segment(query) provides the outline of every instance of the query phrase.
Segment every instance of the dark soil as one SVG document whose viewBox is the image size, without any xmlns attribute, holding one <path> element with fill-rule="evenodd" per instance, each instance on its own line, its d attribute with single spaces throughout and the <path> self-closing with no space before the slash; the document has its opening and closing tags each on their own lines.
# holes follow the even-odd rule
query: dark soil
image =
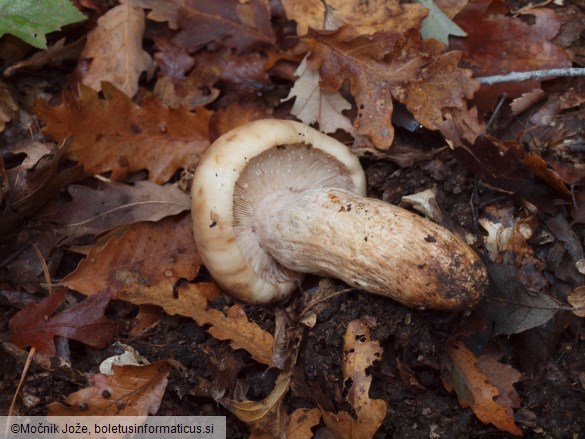
<svg viewBox="0 0 585 439">
<path fill-rule="evenodd" d="M 492 426 L 482 424 L 469 408 L 461 408 L 455 394 L 447 392 L 441 380 L 441 366 L 446 345 L 457 334 L 465 333 L 465 325 L 471 320 L 468 313 L 450 313 L 412 310 L 385 298 L 350 291 L 317 306 L 317 324 L 304 334 L 290 392 L 286 400 L 288 410 L 319 405 L 332 411 L 347 409 L 342 397 L 344 385 L 341 371 L 343 335 L 350 320 L 362 319 L 368 322 L 373 337 L 383 348 L 383 359 L 368 370 L 374 378 L 369 397 L 386 401 L 388 405 L 386 417 L 376 437 L 424 438 L 508 437 Z M 522 372 L 522 379 L 515 386 L 521 398 L 521 408 L 515 411 L 516 421 L 527 437 L 560 438 L 585 437 L 585 391 L 583 386 L 585 370 L 585 333 L 580 320 L 566 312 L 542 327 L 511 336 L 473 336 L 470 344 L 485 347 L 487 341 L 506 354 L 502 360 Z M 189 319 L 166 316 L 150 334 L 140 339 L 124 340 L 150 360 L 173 359 L 185 367 L 173 370 L 159 414 L 190 415 L 227 415 L 228 438 L 247 437 L 247 427 L 209 396 L 209 383 L 222 374 L 210 351 L 238 365 L 235 371 L 238 380 L 248 386 L 247 398 L 260 400 L 270 392 L 277 374 L 257 365 L 244 351 L 233 351 L 223 343 L 214 339 Z M 389 162 L 366 158 L 371 193 L 391 202 L 399 202 L 400 196 L 435 187 L 444 195 L 442 207 L 454 223 L 473 234 L 476 229 L 473 209 L 485 201 L 502 199 L 501 195 L 482 187 L 464 167 L 443 151 L 406 169 Z M 64 400 L 65 396 L 84 386 L 86 373 L 95 373 L 100 362 L 114 352 L 93 350 L 71 341 L 72 367 L 34 364 L 27 376 L 17 404 L 17 412 L 23 414 L 45 414 L 47 403 Z M 5 306 L 0 308 L 2 325 L 0 331 L 5 342 L 0 347 L 0 405 L 2 414 L 6 414 L 23 368 L 25 354 L 7 348 L 8 320 L 16 310 Z M 251 318 L 266 329 L 274 331 L 274 308 L 248 306 L 247 311 Z M 135 309 L 124 302 L 111 302 L 108 312 L 115 318 L 128 319 Z M 316 280 L 307 281 L 307 289 Z M 321 425 L 319 434 L 325 434 Z"/>
</svg>

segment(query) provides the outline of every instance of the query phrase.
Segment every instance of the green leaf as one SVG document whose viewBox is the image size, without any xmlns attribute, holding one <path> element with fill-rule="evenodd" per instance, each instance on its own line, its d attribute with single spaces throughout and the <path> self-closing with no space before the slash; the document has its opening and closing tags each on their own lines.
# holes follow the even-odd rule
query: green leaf
<svg viewBox="0 0 585 439">
<path fill-rule="evenodd" d="M 32 46 L 43 49 L 47 48 L 45 35 L 50 32 L 57 31 L 62 27 L 69 24 L 87 19 L 78 9 L 73 6 L 69 0 L 0 0 L 0 37 L 6 33 L 9 33 L 19 38 Z"/>
</svg>

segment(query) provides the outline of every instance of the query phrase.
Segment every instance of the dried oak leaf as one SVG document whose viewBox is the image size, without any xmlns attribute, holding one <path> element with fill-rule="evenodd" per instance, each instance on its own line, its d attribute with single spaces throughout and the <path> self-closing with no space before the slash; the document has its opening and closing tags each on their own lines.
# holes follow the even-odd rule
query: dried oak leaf
<svg viewBox="0 0 585 439">
<path fill-rule="evenodd" d="M 553 10 L 542 8 L 534 8 L 519 16 L 507 16 L 509 9 L 502 0 L 475 0 L 470 2 L 453 20 L 468 34 L 465 38 L 451 38 L 451 48 L 461 50 L 463 54 L 463 60 L 474 68 L 476 76 L 484 76 L 534 70 L 571 67 L 571 60 L 565 51 L 550 41 L 559 31 L 561 24 Z"/>
<path fill-rule="evenodd" d="M 98 19 L 96 28 L 88 33 L 86 46 L 81 54 L 81 60 L 91 60 L 87 68 L 79 69 L 82 73 L 82 83 L 98 91 L 102 89 L 102 82 L 106 81 L 111 83 L 130 97 L 134 96 L 138 90 L 138 80 L 143 71 L 148 71 L 148 76 L 152 76 L 153 64 L 150 55 L 142 49 L 142 44 L 145 26 L 144 11 L 140 8 L 132 7 L 127 0 L 121 0 L 121 4 L 111 9 L 104 15 Z"/>
<path fill-rule="evenodd" d="M 387 149 L 392 144 L 394 133 L 391 123 L 394 99 L 404 103 L 418 121 L 429 129 L 437 129 L 443 120 L 442 109 L 465 108 L 465 98 L 471 98 L 479 85 L 472 79 L 470 71 L 458 68 L 459 53 L 442 53 L 443 45 L 435 40 L 422 40 L 416 30 L 402 34 L 392 30 L 378 32 L 372 35 L 359 35 L 348 25 L 335 31 L 312 31 L 303 39 L 312 50 L 309 66 L 320 71 L 321 88 L 328 91 L 338 91 L 345 80 L 349 80 L 352 94 L 356 101 L 358 113 L 354 125 L 358 134 L 367 135 L 378 149 Z"/>
<path fill-rule="evenodd" d="M 268 396 L 260 401 L 253 401 L 249 400 L 241 401 L 227 399 L 222 402 L 230 411 L 249 426 L 252 432 L 251 438 L 262 439 L 272 437 L 278 437 L 283 432 L 287 417 L 286 411 L 282 404 L 289 389 L 291 372 L 283 372 L 277 377 L 274 388 Z"/>
<path fill-rule="evenodd" d="M 236 2 L 229 0 L 173 0 L 177 5 L 178 25 L 180 30 L 173 40 L 178 46 L 191 50 L 197 50 L 209 43 L 223 44 L 230 48 L 235 48 L 237 53 L 251 52 L 257 49 L 273 45 L 275 41 L 271 20 L 271 9 L 268 0 L 252 0 L 244 2 Z"/>
<path fill-rule="evenodd" d="M 291 113 L 299 118 L 303 123 L 308 124 L 319 123 L 319 130 L 325 133 L 332 133 L 340 129 L 350 133 L 354 132 L 350 121 L 346 116 L 342 114 L 342 111 L 351 109 L 351 104 L 337 91 L 333 92 L 319 89 L 319 73 L 307 66 L 306 57 L 300 64 L 295 72 L 297 79 L 285 100 L 295 98 Z"/>
<path fill-rule="evenodd" d="M 56 402 L 48 405 L 48 416 L 146 416 L 156 414 L 160 406 L 168 382 L 169 366 L 166 361 L 158 361 L 145 366 L 123 365 L 113 365 L 113 375 L 95 374 L 89 378 L 89 387 L 70 394 L 65 400 L 66 405 Z"/>
<path fill-rule="evenodd" d="M 217 295 L 219 291 L 218 287 L 213 283 L 198 283 L 196 284 L 183 284 L 176 289 L 176 296 L 170 292 L 166 294 L 159 294 L 151 288 L 133 289 L 118 292 L 115 297 L 136 304 L 151 304 L 161 306 L 168 315 L 180 315 L 192 318 L 199 326 L 211 325 L 208 331 L 211 335 L 220 340 L 229 340 L 233 349 L 245 349 L 257 361 L 262 364 L 270 365 L 274 344 L 274 340 L 271 334 L 263 329 L 255 323 L 249 321 L 241 305 L 234 305 L 228 309 L 227 316 L 220 310 L 209 307 L 207 301 Z"/>
<path fill-rule="evenodd" d="M 113 182 L 104 184 L 99 190 L 79 185 L 71 185 L 66 189 L 71 197 L 70 201 L 52 200 L 35 216 L 35 220 L 45 224 L 51 224 L 59 226 L 56 232 L 63 237 L 62 244 L 72 243 L 75 239 L 89 235 L 94 236 L 121 226 L 145 221 L 156 222 L 166 217 L 176 215 L 190 209 L 190 196 L 172 185 L 165 185 L 161 186 L 148 181 L 140 181 L 130 185 Z"/>
<path fill-rule="evenodd" d="M 129 4 L 132 6 L 150 10 L 147 16 L 147 18 L 153 21 L 162 22 L 167 21 L 170 29 L 178 29 L 177 18 L 177 13 L 178 1 L 162 0 L 129 0 Z"/>
<path fill-rule="evenodd" d="M 318 408 L 308 409 L 300 408 L 302 409 L 297 409 L 289 415 L 288 421 L 286 427 L 286 439 L 304 439 L 312 436 L 312 429 L 319 424 L 321 417 L 321 412 Z"/>
<path fill-rule="evenodd" d="M 419 29 L 422 21 L 429 11 L 419 4 L 400 4 L 398 0 L 371 0 L 366 2 L 359 0 L 329 0 L 325 3 L 334 9 L 342 22 L 354 25 L 358 34 L 372 34 L 385 29 L 393 29 L 401 33 L 411 29 Z M 324 3 L 319 0 L 283 0 L 282 2 L 287 18 L 297 21 L 297 35 L 305 35 L 309 28 L 316 29 L 323 29 L 325 10 Z"/>
<path fill-rule="evenodd" d="M 118 298 L 120 292 L 132 290 L 140 291 L 148 290 L 165 297 L 172 294 L 175 283 L 181 279 L 193 279 L 197 274 L 201 261 L 195 247 L 190 216 L 185 215 L 166 219 L 153 223 L 140 223 L 132 225 L 121 235 L 112 237 L 105 245 L 93 247 L 74 272 L 70 274 L 63 280 L 64 284 L 77 291 L 87 294 L 93 294 L 105 288 L 111 289 L 113 296 Z"/>
<path fill-rule="evenodd" d="M 455 391 L 462 408 L 470 407 L 481 421 L 486 424 L 491 423 L 499 429 L 520 437 L 523 433 L 514 421 L 513 408 L 518 406 L 519 399 L 512 385 L 519 380 L 520 374 L 510 366 L 499 363 L 495 367 L 493 359 L 478 359 L 472 352 L 468 350 L 462 342 L 457 342 L 448 348 L 444 357 L 442 380 L 445 387 L 448 391 Z M 485 370 L 481 365 L 485 362 Z"/>
<path fill-rule="evenodd" d="M 19 107 L 10 89 L 7 84 L 0 80 L 0 133 L 4 130 L 7 123 L 11 121 L 13 117 L 16 113 L 18 111 Z"/>
<path fill-rule="evenodd" d="M 122 180 L 129 173 L 145 169 L 149 170 L 149 180 L 160 184 L 166 182 L 177 170 L 196 167 L 201 155 L 208 147 L 208 125 L 211 112 L 199 107 L 194 114 L 181 107 L 175 110 L 170 109 L 162 104 L 152 95 L 145 97 L 141 106 L 136 105 L 122 92 L 110 84 L 102 83 L 104 99 L 100 99 L 98 93 L 89 87 L 80 85 L 78 98 L 71 92 L 65 92 L 61 105 L 53 107 L 43 100 L 37 100 L 34 105 L 35 114 L 47 124 L 42 132 L 61 141 L 72 134 L 73 141 L 65 157 L 82 163 L 87 176 L 112 171 L 111 179 L 117 181 Z"/>
<path fill-rule="evenodd" d="M 355 411 L 355 417 L 346 412 L 339 412 L 335 414 L 328 412 L 323 412 L 323 419 L 328 428 L 339 438 L 364 439 L 372 438 L 381 425 L 386 414 L 386 401 L 370 399 L 369 394 L 372 378 L 366 371 L 375 361 L 380 361 L 383 351 L 378 342 L 371 340 L 369 329 L 362 320 L 353 320 L 348 325 L 344 338 L 344 358 L 342 369 L 345 384 L 348 388 L 346 399 Z"/>
<path fill-rule="evenodd" d="M 9 324 L 11 331 L 11 342 L 22 348 L 29 346 L 33 347 L 43 354 L 50 356 L 56 356 L 56 349 L 54 341 L 55 335 L 73 339 L 95 348 L 104 348 L 110 343 L 117 330 L 116 323 L 106 318 L 104 312 L 110 300 L 110 293 L 106 289 L 68 309 L 50 317 L 63 302 L 67 290 L 63 288 L 56 291 L 39 303 L 27 305 L 12 318 Z"/>
</svg>

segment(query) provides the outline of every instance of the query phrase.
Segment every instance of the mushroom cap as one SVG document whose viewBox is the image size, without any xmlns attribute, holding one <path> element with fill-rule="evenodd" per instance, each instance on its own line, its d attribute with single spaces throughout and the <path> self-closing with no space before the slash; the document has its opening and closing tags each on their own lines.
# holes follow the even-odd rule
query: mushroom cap
<svg viewBox="0 0 585 439">
<path fill-rule="evenodd" d="M 298 287 L 303 275 L 283 267 L 262 248 L 255 235 L 255 208 L 263 199 L 278 198 L 279 194 L 294 193 L 317 187 L 341 187 L 365 196 L 366 189 L 365 174 L 356 156 L 342 143 L 302 123 L 286 120 L 266 119 L 252 122 L 234 129 L 217 139 L 206 152 L 195 172 L 192 189 L 192 210 L 195 240 L 201 257 L 207 269 L 219 285 L 240 300 L 251 303 L 267 303 L 283 299 Z"/>
</svg>

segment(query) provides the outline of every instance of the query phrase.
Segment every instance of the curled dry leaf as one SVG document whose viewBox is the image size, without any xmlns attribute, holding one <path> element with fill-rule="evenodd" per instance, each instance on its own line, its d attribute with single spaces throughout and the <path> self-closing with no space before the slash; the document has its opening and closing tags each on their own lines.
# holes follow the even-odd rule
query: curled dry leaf
<svg viewBox="0 0 585 439">
<path fill-rule="evenodd" d="M 149 180 L 160 184 L 168 181 L 178 169 L 195 168 L 201 155 L 209 147 L 208 128 L 211 112 L 200 107 L 194 114 L 181 107 L 175 110 L 170 109 L 162 104 L 152 95 L 144 98 L 139 106 L 111 84 L 102 83 L 103 100 L 97 92 L 80 84 L 79 97 L 71 92 L 65 92 L 61 106 L 52 107 L 45 100 L 37 100 L 34 105 L 35 114 L 47 124 L 42 132 L 60 141 L 73 135 L 72 143 L 65 157 L 82 163 L 87 176 L 112 171 L 111 179 L 115 181 L 123 180 L 127 174 L 147 169 Z"/>
<path fill-rule="evenodd" d="M 153 66 L 152 60 L 149 54 L 141 48 L 145 27 L 144 11 L 140 8 L 132 7 L 127 0 L 121 0 L 121 4 L 111 9 L 104 15 L 98 19 L 97 27 L 88 33 L 86 45 L 80 57 L 91 61 L 81 80 L 86 85 L 98 91 L 102 88 L 101 83 L 105 81 L 112 83 L 130 97 L 134 96 L 138 90 L 138 81 L 141 74 L 146 70 L 151 77 Z"/>
<path fill-rule="evenodd" d="M 223 402 L 231 412 L 250 427 L 255 437 L 261 437 L 266 434 L 270 437 L 279 437 L 285 426 L 286 422 L 286 413 L 282 404 L 284 397 L 288 391 L 291 377 L 291 372 L 283 372 L 276 378 L 275 386 L 271 393 L 261 401 L 244 401 L 228 400 Z"/>
<path fill-rule="evenodd" d="M 95 348 L 104 348 L 110 343 L 117 330 L 117 324 L 105 317 L 104 313 L 110 299 L 110 293 L 105 290 L 85 300 L 74 306 L 51 317 L 64 300 L 67 290 L 62 288 L 49 295 L 46 299 L 37 304 L 28 304 L 12 318 L 9 324 L 12 343 L 23 348 L 29 346 L 46 355 L 53 356 L 57 354 L 54 340 L 54 336 L 60 336 L 75 340 Z"/>
<path fill-rule="evenodd" d="M 96 374 L 88 379 L 91 386 L 68 395 L 65 401 L 65 405 L 58 402 L 54 402 L 48 405 L 48 416 L 143 416 L 154 415 L 158 410 L 168 382 L 169 366 L 166 361 L 159 361 L 145 366 L 136 366 L 130 365 L 120 366 L 116 365 L 112 366 L 113 375 Z"/>
<path fill-rule="evenodd" d="M 323 412 L 323 418 L 328 428 L 335 433 L 337 438 L 367 439 L 372 438 L 381 425 L 386 414 L 386 401 L 370 399 L 369 394 L 372 378 L 366 371 L 375 361 L 381 360 L 382 349 L 377 341 L 371 340 L 369 329 L 362 320 L 354 320 L 349 323 L 344 338 L 344 360 L 342 366 L 344 381 L 349 386 L 346 398 L 348 403 L 353 407 L 355 416 L 346 412 L 339 412 L 335 414 L 328 412 Z"/>
<path fill-rule="evenodd" d="M 494 366 L 494 360 L 487 360 L 484 371 L 479 359 L 461 342 L 457 342 L 448 348 L 444 357 L 444 362 L 442 379 L 445 387 L 448 391 L 455 391 L 462 408 L 470 407 L 481 421 L 486 424 L 491 423 L 499 429 L 520 437 L 523 433 L 515 423 L 512 408 L 518 406 L 519 399 L 512 385 L 520 378 L 520 374 L 509 366 L 501 364 Z"/>
</svg>

